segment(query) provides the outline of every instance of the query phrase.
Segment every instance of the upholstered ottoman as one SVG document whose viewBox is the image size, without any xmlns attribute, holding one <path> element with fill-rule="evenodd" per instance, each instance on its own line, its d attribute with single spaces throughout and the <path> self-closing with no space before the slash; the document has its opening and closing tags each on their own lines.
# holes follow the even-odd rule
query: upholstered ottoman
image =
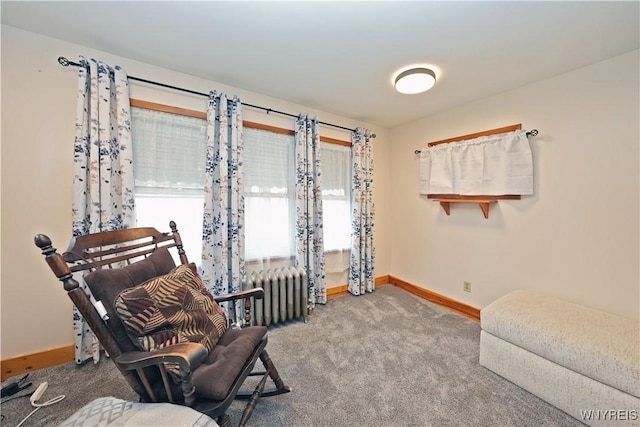
<svg viewBox="0 0 640 427">
<path fill-rule="evenodd" d="M 218 427 L 217 423 L 211 418 L 188 407 L 169 403 L 136 403 L 112 397 L 101 397 L 90 402 L 78 410 L 58 427 L 126 427 L 159 426 L 204 427 Z"/>
<path fill-rule="evenodd" d="M 640 330 L 638 321 L 595 310 L 537 293 L 518 290 L 505 295 L 481 310 L 480 364 L 578 419 L 589 425 L 618 425 L 631 426 L 640 425 Z"/>
</svg>

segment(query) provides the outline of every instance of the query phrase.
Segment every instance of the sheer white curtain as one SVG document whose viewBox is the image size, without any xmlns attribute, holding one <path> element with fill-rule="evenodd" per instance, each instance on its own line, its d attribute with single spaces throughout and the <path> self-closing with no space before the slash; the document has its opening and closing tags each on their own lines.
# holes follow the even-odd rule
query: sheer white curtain
<svg viewBox="0 0 640 427">
<path fill-rule="evenodd" d="M 294 234 L 295 214 L 295 194 L 293 149 L 294 145 L 293 135 L 252 128 L 245 128 L 243 134 L 244 145 L 245 236 L 245 244 L 246 272 L 250 272 L 292 266 L 294 262 L 295 246 Z"/>
<path fill-rule="evenodd" d="M 119 67 L 112 68 L 105 63 L 80 57 L 78 72 L 78 94 L 75 126 L 72 216 L 72 231 L 75 236 L 130 227 L 134 225 L 135 213 L 133 163 L 129 117 L 130 113 L 128 79 L 126 73 Z M 73 319 L 76 363 L 81 363 L 90 358 L 97 362 L 100 357 L 100 345 L 81 315 L 74 306 Z M 85 291 L 91 295 L 81 273 L 75 273 L 74 277 Z"/>
<path fill-rule="evenodd" d="M 347 146 L 321 142 L 322 170 L 323 179 L 322 187 L 323 226 L 325 257 L 325 272 L 328 280 L 332 280 L 332 283 L 345 283 L 349 264 L 349 258 L 351 242 L 351 161 L 351 148 Z"/>
<path fill-rule="evenodd" d="M 206 135 L 206 120 L 175 114 L 132 107 L 131 114 L 132 138 L 134 142 L 136 218 L 137 226 L 150 226 L 162 231 L 168 231 L 169 221 L 174 220 L 177 224 L 185 249 L 190 261 L 201 265 L 202 237 L 202 223 L 204 192 L 204 178 Z"/>
<path fill-rule="evenodd" d="M 245 252 L 247 273 L 292 266 L 295 262 L 296 192 L 296 180 L 294 156 L 294 136 L 290 134 L 245 127 L 243 132 L 245 176 Z M 351 147 L 327 143 L 319 143 L 323 164 L 322 202 L 325 256 L 327 267 L 334 274 L 344 273 L 348 269 L 351 234 L 350 188 L 351 184 Z"/>
</svg>

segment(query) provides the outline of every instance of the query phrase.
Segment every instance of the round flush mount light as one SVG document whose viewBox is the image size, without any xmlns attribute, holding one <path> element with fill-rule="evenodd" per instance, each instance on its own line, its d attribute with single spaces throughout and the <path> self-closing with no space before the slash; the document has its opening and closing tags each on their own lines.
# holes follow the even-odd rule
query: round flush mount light
<svg viewBox="0 0 640 427">
<path fill-rule="evenodd" d="M 436 82 L 436 76 L 434 71 L 425 67 L 415 67 L 402 72 L 397 75 L 394 80 L 394 85 L 397 91 L 404 94 L 416 94 L 424 92 L 432 88 Z"/>
</svg>

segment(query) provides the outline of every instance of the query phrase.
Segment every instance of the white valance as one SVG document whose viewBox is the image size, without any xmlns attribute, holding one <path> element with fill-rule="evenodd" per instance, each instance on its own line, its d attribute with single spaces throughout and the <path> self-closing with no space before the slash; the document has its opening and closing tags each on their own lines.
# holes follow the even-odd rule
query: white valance
<svg viewBox="0 0 640 427">
<path fill-rule="evenodd" d="M 524 129 L 511 132 L 481 137 L 464 141 L 436 145 L 422 150 L 420 154 L 420 194 L 496 195 L 533 195 L 533 164 L 530 146 Z"/>
</svg>

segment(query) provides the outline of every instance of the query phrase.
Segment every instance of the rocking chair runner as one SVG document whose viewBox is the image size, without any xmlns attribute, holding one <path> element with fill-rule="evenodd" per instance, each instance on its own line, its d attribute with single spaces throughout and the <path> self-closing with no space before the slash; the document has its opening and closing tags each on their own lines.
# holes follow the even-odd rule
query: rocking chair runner
<svg viewBox="0 0 640 427">
<path fill-rule="evenodd" d="M 162 233 L 154 228 L 134 228 L 90 234 L 73 238 L 67 251 L 59 255 L 47 236 L 40 234 L 35 236 L 35 243 L 41 250 L 50 268 L 60 281 L 75 305 L 129 384 L 140 397 L 142 402 L 166 402 L 187 405 L 215 419 L 223 427 L 230 427 L 230 417 L 225 413 L 235 398 L 249 400 L 238 425 L 245 426 L 260 396 L 270 396 L 291 392 L 290 388 L 285 386 L 267 352 L 267 328 L 262 326 L 251 326 L 251 298 L 263 298 L 264 289 L 258 288 L 213 298 L 217 302 L 231 301 L 232 313 L 230 325 L 245 325 L 242 329 L 229 327 L 209 352 L 201 343 L 181 342 L 150 351 L 141 351 L 119 317 L 113 302 L 121 292 L 166 275 L 174 270 L 175 263 L 168 249 L 176 250 L 181 264 L 189 265 L 175 222 L 170 221 L 171 233 Z M 97 309 L 73 277 L 73 272 L 87 272 L 85 280 L 96 300 L 101 302 L 105 310 Z M 253 375 L 263 376 L 252 393 L 238 392 L 246 378 Z M 244 319 L 239 319 L 233 301 L 244 299 Z M 252 372 L 259 357 L 267 372 Z M 275 388 L 263 390 L 268 376 L 274 381 Z"/>
</svg>

